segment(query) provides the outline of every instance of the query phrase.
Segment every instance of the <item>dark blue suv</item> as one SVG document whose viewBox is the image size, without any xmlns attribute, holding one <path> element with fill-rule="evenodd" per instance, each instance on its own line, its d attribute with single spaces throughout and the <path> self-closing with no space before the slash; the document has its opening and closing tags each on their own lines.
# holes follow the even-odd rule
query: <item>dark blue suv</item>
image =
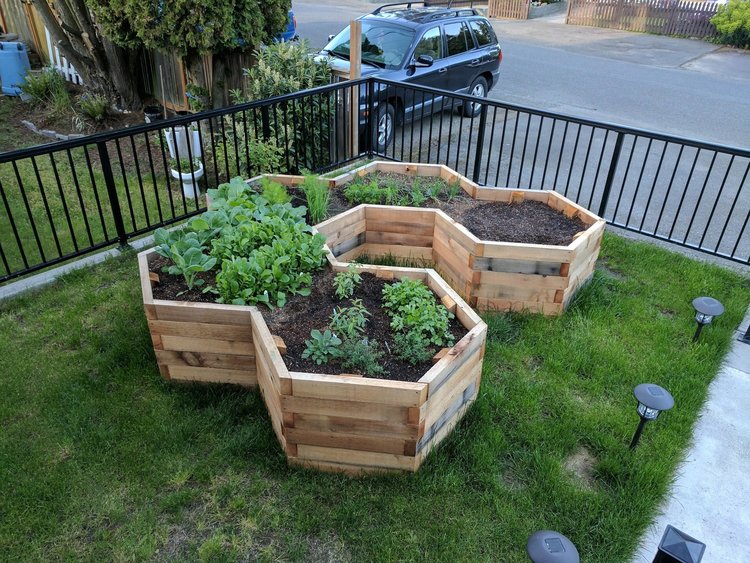
<svg viewBox="0 0 750 563">
<path fill-rule="evenodd" d="M 371 13 L 360 18 L 362 29 L 362 76 L 374 75 L 407 84 L 420 85 L 483 97 L 497 84 L 502 53 L 495 34 L 489 21 L 472 8 L 432 7 L 423 1 L 383 5 Z M 422 95 L 414 96 L 413 91 L 384 87 L 377 92 L 375 103 L 377 130 L 373 132 L 373 148 L 381 153 L 392 139 L 395 125 L 417 119 L 443 109 L 444 99 L 439 97 L 422 100 Z M 331 64 L 334 69 L 346 73 L 349 69 L 350 32 L 348 26 L 331 40 L 320 53 L 332 59 Z M 479 113 L 480 105 L 471 103 L 460 108 L 464 115 L 471 116 Z M 424 5 L 416 9 L 411 5 Z"/>
</svg>

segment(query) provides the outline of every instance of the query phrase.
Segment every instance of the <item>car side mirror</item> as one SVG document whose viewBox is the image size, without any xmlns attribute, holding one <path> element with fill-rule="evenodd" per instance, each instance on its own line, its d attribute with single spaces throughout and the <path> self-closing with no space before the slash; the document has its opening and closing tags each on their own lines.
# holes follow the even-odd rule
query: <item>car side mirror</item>
<svg viewBox="0 0 750 563">
<path fill-rule="evenodd" d="M 329 42 L 334 39 L 335 35 L 333 34 L 329 34 L 328 36 L 328 40 Z"/>
<path fill-rule="evenodd" d="M 427 55 L 423 54 L 418 56 L 413 66 L 420 67 L 429 67 L 434 64 L 434 60 L 432 56 Z"/>
</svg>

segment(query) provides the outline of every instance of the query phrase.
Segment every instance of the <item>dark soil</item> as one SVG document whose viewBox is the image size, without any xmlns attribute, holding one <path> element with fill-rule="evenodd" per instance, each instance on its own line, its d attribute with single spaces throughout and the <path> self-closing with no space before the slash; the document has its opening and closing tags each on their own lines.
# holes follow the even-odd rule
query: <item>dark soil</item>
<svg viewBox="0 0 750 563">
<path fill-rule="evenodd" d="M 571 218 L 541 202 L 525 201 L 518 203 L 485 202 L 472 199 L 461 190 L 457 196 L 449 198 L 447 194 L 447 184 L 443 180 L 421 177 L 422 187 L 427 184 L 437 182 L 444 184 L 445 188 L 438 199 L 428 199 L 419 207 L 440 209 L 459 222 L 481 240 L 566 246 L 571 243 L 575 234 L 588 228 L 579 218 Z M 392 173 L 376 173 L 371 176 L 380 184 L 391 182 L 403 187 L 405 193 L 409 192 L 414 182 L 414 176 Z M 343 192 L 346 186 L 332 191 L 332 200 L 343 201 L 344 209 L 352 207 L 344 197 Z M 331 216 L 341 211 L 335 210 L 330 213 Z"/>
<path fill-rule="evenodd" d="M 172 275 L 162 271 L 162 268 L 171 264 L 171 261 L 162 256 L 158 255 L 152 260 L 149 270 L 159 275 L 159 284 L 154 284 L 153 291 L 153 296 L 155 299 L 212 303 L 216 301 L 216 295 L 210 292 L 204 293 L 203 291 L 207 286 L 215 284 L 216 270 L 197 274 L 196 278 L 204 280 L 204 284 L 188 290 L 184 278 L 178 275 Z"/>
<path fill-rule="evenodd" d="M 288 347 L 284 360 L 289 370 L 316 373 L 338 374 L 353 371 L 343 369 L 338 361 L 323 365 L 317 365 L 314 361 L 302 358 L 301 354 L 305 349 L 305 340 L 310 339 L 310 333 L 313 329 L 324 330 L 335 307 L 345 307 L 351 304 L 350 300 L 338 300 L 334 293 L 332 282 L 335 274 L 328 268 L 313 275 L 312 292 L 309 297 L 297 296 L 292 297 L 283 308 L 271 310 L 263 308 L 262 312 L 272 334 L 280 336 Z M 432 367 L 431 361 L 413 366 L 397 358 L 389 353 L 389 348 L 393 350 L 394 338 L 390 326 L 390 319 L 382 307 L 382 290 L 385 285 L 392 282 L 383 281 L 371 274 L 362 274 L 362 283 L 357 287 L 353 298 L 360 299 L 372 316 L 368 318 L 366 336 L 370 342 L 376 341 L 384 354 L 380 362 L 386 372 L 378 378 L 406 381 L 416 381 Z M 451 331 L 457 341 L 466 334 L 466 329 L 454 318 L 451 323 Z"/>
</svg>

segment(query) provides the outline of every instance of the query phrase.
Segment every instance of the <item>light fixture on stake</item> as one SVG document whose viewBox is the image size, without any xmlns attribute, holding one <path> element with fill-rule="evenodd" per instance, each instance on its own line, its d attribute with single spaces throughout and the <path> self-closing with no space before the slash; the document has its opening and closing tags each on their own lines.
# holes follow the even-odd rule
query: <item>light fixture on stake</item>
<svg viewBox="0 0 750 563">
<path fill-rule="evenodd" d="M 545 530 L 536 532 L 530 536 L 527 542 L 527 554 L 533 563 L 580 563 L 580 556 L 574 544 L 566 536 L 554 531 Z"/>
<path fill-rule="evenodd" d="M 693 337 L 693 342 L 697 341 L 704 326 L 705 326 L 711 323 L 714 317 L 718 316 L 724 313 L 724 306 L 717 300 L 711 297 L 704 296 L 694 299 L 692 303 L 696 312 L 695 319 L 698 325 L 695 333 Z"/>
<path fill-rule="evenodd" d="M 640 417 L 640 423 L 633 437 L 630 445 L 630 449 L 634 449 L 637 445 L 646 422 L 656 419 L 661 411 L 670 410 L 674 405 L 674 400 L 670 393 L 665 389 L 655 384 L 641 384 L 636 386 L 633 393 L 638 402 L 637 410 Z"/>
</svg>

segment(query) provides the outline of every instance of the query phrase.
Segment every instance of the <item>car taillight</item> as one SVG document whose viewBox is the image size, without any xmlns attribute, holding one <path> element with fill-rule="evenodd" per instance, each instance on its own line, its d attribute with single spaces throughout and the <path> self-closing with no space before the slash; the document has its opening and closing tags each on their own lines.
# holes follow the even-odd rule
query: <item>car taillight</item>
<svg viewBox="0 0 750 563">
<path fill-rule="evenodd" d="M 502 50 L 500 50 L 498 56 L 498 61 L 501 62 L 502 62 L 503 57 Z"/>
<path fill-rule="evenodd" d="M 296 15 L 294 16 L 293 17 L 293 23 L 295 30 L 297 26 L 297 24 Z"/>
</svg>

